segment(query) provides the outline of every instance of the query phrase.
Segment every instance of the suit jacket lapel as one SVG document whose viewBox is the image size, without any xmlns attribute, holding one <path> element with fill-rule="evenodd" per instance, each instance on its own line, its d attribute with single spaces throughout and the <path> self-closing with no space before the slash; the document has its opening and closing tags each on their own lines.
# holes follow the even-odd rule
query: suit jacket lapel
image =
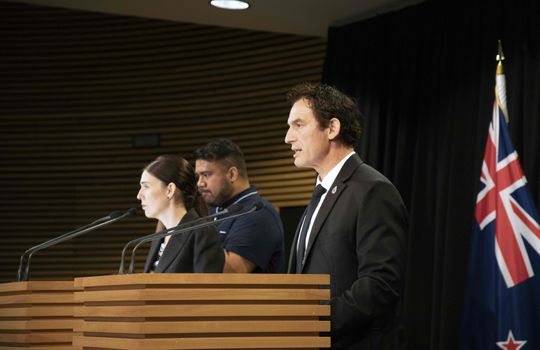
<svg viewBox="0 0 540 350">
<path fill-rule="evenodd" d="M 165 248 L 162 255 L 156 268 L 156 272 L 165 272 L 174 260 L 179 256 L 181 251 L 185 246 L 185 241 L 189 235 L 189 231 L 171 237 Z M 183 224 L 192 221 L 198 217 L 194 209 L 189 210 L 181 220 L 179 224 Z"/>
<path fill-rule="evenodd" d="M 149 250 L 145 264 L 144 269 L 144 273 L 149 273 L 157 257 L 158 251 L 161 244 L 162 240 L 156 240 L 158 241 L 153 241 Z"/>
<path fill-rule="evenodd" d="M 305 255 L 306 259 L 308 258 L 312 247 L 323 225 L 330 213 L 341 193 L 345 190 L 347 186 L 346 182 L 351 176 L 357 167 L 363 163 L 357 154 L 355 154 L 346 161 L 331 187 L 327 190 L 325 199 L 324 200 L 315 219 L 310 235 Z"/>
<path fill-rule="evenodd" d="M 171 237 L 167 244 L 163 253 L 156 268 L 156 272 L 160 272 L 161 273 L 165 272 L 179 254 L 184 245 L 184 242 L 186 233 L 182 234 Z"/>
</svg>

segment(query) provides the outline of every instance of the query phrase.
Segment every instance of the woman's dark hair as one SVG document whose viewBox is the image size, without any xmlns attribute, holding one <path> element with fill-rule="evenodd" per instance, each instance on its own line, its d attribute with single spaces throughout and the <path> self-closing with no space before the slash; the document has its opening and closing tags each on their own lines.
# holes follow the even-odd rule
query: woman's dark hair
<svg viewBox="0 0 540 350">
<path fill-rule="evenodd" d="M 354 147 L 355 143 L 359 138 L 361 133 L 361 129 L 360 124 L 361 114 L 355 102 L 349 97 L 333 87 L 323 84 L 302 83 L 295 86 L 287 93 L 286 98 L 291 105 L 301 99 L 305 99 L 313 112 L 321 128 L 326 128 L 332 118 L 336 118 L 340 121 L 341 127 L 338 138 L 343 144 Z"/>
<path fill-rule="evenodd" d="M 167 185 L 170 183 L 174 183 L 181 193 L 182 197 L 181 199 L 187 210 L 194 208 L 200 216 L 205 216 L 209 213 L 206 204 L 198 191 L 196 177 L 194 169 L 188 161 L 181 157 L 173 155 L 161 155 L 143 169 Z"/>
</svg>

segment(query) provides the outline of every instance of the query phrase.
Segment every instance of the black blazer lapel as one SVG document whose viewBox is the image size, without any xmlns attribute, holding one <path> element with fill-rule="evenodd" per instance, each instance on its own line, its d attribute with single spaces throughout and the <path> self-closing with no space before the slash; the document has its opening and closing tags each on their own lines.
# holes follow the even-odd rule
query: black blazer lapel
<svg viewBox="0 0 540 350">
<path fill-rule="evenodd" d="M 307 261 L 312 247 L 324 223 L 328 217 L 339 197 L 342 192 L 346 189 L 348 180 L 357 168 L 359 166 L 363 163 L 361 159 L 355 154 L 346 161 L 334 182 L 328 190 L 325 198 L 318 212 L 310 234 L 307 249 L 305 255 Z"/>
<path fill-rule="evenodd" d="M 153 241 L 149 250 L 145 264 L 144 269 L 144 273 L 149 273 L 157 257 L 158 251 L 161 244 L 162 240 L 156 240 L 158 241 Z"/>
<path fill-rule="evenodd" d="M 162 273 L 167 271 L 167 270 L 176 258 L 181 254 L 181 250 L 184 248 L 186 239 L 190 232 L 186 232 L 181 234 L 171 237 L 169 241 L 166 246 L 162 256 L 160 259 L 158 264 L 156 268 L 156 272 Z"/>
<path fill-rule="evenodd" d="M 346 184 L 342 183 L 337 184 L 337 178 L 336 180 L 328 192 L 317 214 L 314 224 L 313 224 L 309 238 L 307 249 L 305 255 L 307 261 L 312 247 L 316 239 L 319 234 L 324 223 L 328 217 L 337 200 L 342 192 L 346 188 Z M 335 191 L 333 190 L 335 187 Z"/>
<path fill-rule="evenodd" d="M 181 253 L 181 252 L 185 247 L 185 243 L 191 234 L 191 230 L 171 237 L 165 248 L 162 255 L 156 268 L 156 272 L 166 272 L 170 266 L 174 261 Z M 181 220 L 179 224 L 184 224 L 194 220 L 198 217 L 195 211 L 193 210 L 188 211 Z"/>
</svg>

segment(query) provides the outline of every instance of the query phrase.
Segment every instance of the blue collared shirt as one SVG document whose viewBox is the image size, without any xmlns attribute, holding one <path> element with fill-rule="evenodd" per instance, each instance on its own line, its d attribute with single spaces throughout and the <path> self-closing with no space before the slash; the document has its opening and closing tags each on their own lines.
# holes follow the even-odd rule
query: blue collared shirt
<svg viewBox="0 0 540 350">
<path fill-rule="evenodd" d="M 210 212 L 224 209 L 238 203 L 243 205 L 243 211 L 250 209 L 255 203 L 260 202 L 263 204 L 263 208 L 252 213 L 235 219 L 227 220 L 217 224 L 217 228 L 225 249 L 241 256 L 250 261 L 256 265 L 254 272 L 279 273 L 285 272 L 284 232 L 282 223 L 277 212 L 269 202 L 258 194 L 256 189 L 253 186 L 236 195 L 221 206 L 217 208 L 210 208 Z"/>
</svg>

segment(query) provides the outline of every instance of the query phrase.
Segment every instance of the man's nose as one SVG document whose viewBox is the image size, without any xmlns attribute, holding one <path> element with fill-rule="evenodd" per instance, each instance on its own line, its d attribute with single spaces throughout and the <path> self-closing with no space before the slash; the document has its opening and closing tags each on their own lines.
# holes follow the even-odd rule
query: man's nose
<svg viewBox="0 0 540 350">
<path fill-rule="evenodd" d="M 289 128 L 286 133 L 284 141 L 286 144 L 290 144 L 291 143 L 293 138 L 292 135 L 291 129 Z"/>
</svg>

